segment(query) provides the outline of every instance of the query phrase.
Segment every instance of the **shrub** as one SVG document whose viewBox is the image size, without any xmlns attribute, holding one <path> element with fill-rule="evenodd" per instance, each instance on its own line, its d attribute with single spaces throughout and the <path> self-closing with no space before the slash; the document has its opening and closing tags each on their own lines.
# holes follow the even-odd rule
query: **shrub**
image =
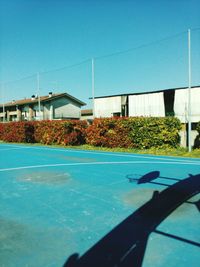
<svg viewBox="0 0 200 267">
<path fill-rule="evenodd" d="M 198 122 L 197 125 L 196 129 L 200 135 L 200 122 Z"/>
<path fill-rule="evenodd" d="M 172 117 L 156 118 L 151 117 L 147 118 L 130 118 L 130 137 L 133 143 L 135 148 L 144 149 L 148 149 L 154 147 L 165 147 L 163 146 L 172 147 L 176 147 L 180 144 L 180 140 L 179 131 L 181 129 L 181 125 L 180 121 L 176 118 Z"/>
<path fill-rule="evenodd" d="M 72 145 L 80 145 L 85 143 L 85 129 L 87 125 L 86 121 L 68 120 L 70 121 L 43 121 L 35 122 L 35 134 L 34 132 L 35 141 L 39 143 L 47 144 L 51 144 Z"/>
<path fill-rule="evenodd" d="M 96 146 L 108 147 L 112 148 L 114 147 L 143 149 L 167 147 L 177 147 L 180 142 L 179 131 L 181 128 L 181 123 L 177 118 L 171 117 L 160 118 L 142 117 L 134 117 L 130 118 L 111 118 L 95 119 L 89 127 L 86 121 L 70 120 L 64 121 L 45 121 L 23 122 L 12 122 L 4 124 L 0 123 L 0 139 L 9 142 L 36 142 L 46 144 L 77 145 L 85 144 L 85 143 Z M 200 133 L 200 122 L 198 128 Z"/>
<path fill-rule="evenodd" d="M 177 118 L 171 117 L 162 118 L 142 117 L 131 117 L 129 118 L 113 118 L 95 119 L 92 125 L 87 128 L 86 133 L 86 142 L 91 145 L 107 147 L 121 147 L 130 148 L 147 149 L 153 147 L 161 147 L 165 146 L 170 147 L 177 147 L 180 142 L 179 131 L 181 127 L 181 123 Z"/>
<path fill-rule="evenodd" d="M 32 122 L 10 122 L 8 123 L 4 123 L 6 124 L 1 123 L 0 130 L 0 139 L 7 142 L 28 142 L 26 143 L 34 142 L 34 137 L 33 135 L 34 131 L 34 127 Z"/>
<path fill-rule="evenodd" d="M 79 145 L 85 143 L 85 129 L 87 125 L 86 121 L 68 120 L 70 121 L 45 121 L 23 122 L 18 122 L 0 123 L 0 140 L 8 142 L 20 142 L 31 143 L 36 142 L 46 144 L 51 144 L 74 145 Z"/>
<path fill-rule="evenodd" d="M 86 130 L 86 142 L 91 145 L 97 146 L 108 147 L 125 147 L 127 148 L 132 146 L 131 139 L 130 141 L 129 134 L 129 130 L 123 122 L 126 119 L 118 118 L 106 118 L 102 119 L 95 119 L 92 124 Z"/>
</svg>

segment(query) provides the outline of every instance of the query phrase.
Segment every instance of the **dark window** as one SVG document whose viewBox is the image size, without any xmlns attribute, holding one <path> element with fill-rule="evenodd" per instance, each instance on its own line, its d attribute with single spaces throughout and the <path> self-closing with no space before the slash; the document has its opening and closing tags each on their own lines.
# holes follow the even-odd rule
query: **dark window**
<svg viewBox="0 0 200 267">
<path fill-rule="evenodd" d="M 121 113 L 119 112 L 115 112 L 114 114 L 113 112 L 113 117 L 120 117 Z"/>
<path fill-rule="evenodd" d="M 172 90 L 168 90 L 164 91 L 164 100 L 165 112 L 165 116 L 173 116 L 175 115 L 174 108 L 174 103 L 175 91 L 173 88 Z"/>
</svg>

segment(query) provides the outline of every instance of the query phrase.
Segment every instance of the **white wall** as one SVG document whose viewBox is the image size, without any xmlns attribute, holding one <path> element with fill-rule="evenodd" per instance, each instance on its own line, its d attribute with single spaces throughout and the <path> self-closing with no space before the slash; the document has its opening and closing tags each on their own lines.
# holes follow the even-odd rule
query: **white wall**
<svg viewBox="0 0 200 267">
<path fill-rule="evenodd" d="M 180 119 L 182 123 L 184 123 L 188 121 L 188 98 L 189 90 L 187 89 L 180 89 L 175 91 L 175 97 L 174 106 L 175 116 L 179 118 Z M 200 121 L 200 87 L 195 87 L 197 88 L 191 88 L 191 120 L 192 122 L 196 122 Z"/>
<path fill-rule="evenodd" d="M 129 98 L 129 116 L 146 116 L 163 117 L 165 116 L 164 99 L 163 92 L 159 92 L 161 93 L 154 93 L 138 95 L 130 95 Z"/>
<path fill-rule="evenodd" d="M 94 103 L 95 105 L 95 117 L 99 118 L 102 117 L 112 117 L 114 112 L 115 113 L 120 112 L 121 114 L 121 96 L 112 96 L 114 97 L 96 98 Z"/>
<path fill-rule="evenodd" d="M 54 112 L 53 116 L 55 119 L 58 118 L 75 118 L 80 119 L 81 115 L 80 105 L 79 105 L 75 102 L 64 97 L 52 101 L 53 111 L 54 109 L 53 114 Z"/>
</svg>

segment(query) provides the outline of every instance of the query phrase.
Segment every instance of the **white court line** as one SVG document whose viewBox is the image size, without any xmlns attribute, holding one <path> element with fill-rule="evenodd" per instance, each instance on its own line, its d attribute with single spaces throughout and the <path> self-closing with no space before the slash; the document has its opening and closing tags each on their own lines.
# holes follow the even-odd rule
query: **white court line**
<svg viewBox="0 0 200 267">
<path fill-rule="evenodd" d="M 3 151 L 17 150 L 21 150 L 25 148 L 18 147 L 14 147 L 12 148 L 7 148 L 3 149 L 5 148 L 1 149 L 0 148 L 0 152 Z M 24 149 L 30 149 L 28 147 Z"/>
<path fill-rule="evenodd" d="M 77 153 L 97 155 L 102 155 L 120 157 L 136 158 L 147 159 L 151 159 L 168 161 L 185 162 L 189 162 L 200 163 L 200 160 L 195 158 L 191 158 L 187 159 L 183 157 L 179 159 L 180 158 L 169 156 L 165 156 L 161 157 L 152 155 L 147 156 L 141 155 L 124 154 L 120 154 L 119 152 L 114 153 L 110 152 L 98 152 L 90 151 L 67 149 L 63 148 L 63 149 L 52 148 L 46 147 L 41 147 L 23 146 L 25 147 L 19 146 L 14 146 L 17 148 L 25 149 L 29 149 L 44 150 L 42 151 L 48 150 L 53 151 L 57 151 L 69 153 Z"/>
<path fill-rule="evenodd" d="M 11 171 L 26 169 L 43 168 L 55 167 L 70 166 L 79 166 L 98 165 L 116 165 L 121 164 L 119 165 L 128 164 L 170 164 L 177 165 L 175 164 L 182 165 L 200 165 L 200 162 L 196 163 L 197 162 L 164 162 L 146 161 L 122 161 L 120 162 L 99 162 L 81 163 L 72 163 L 54 164 L 37 165 L 29 166 L 23 166 L 19 167 L 9 168 L 0 169 L 0 172 Z"/>
<path fill-rule="evenodd" d="M 104 199 L 100 198 L 90 194 L 86 193 L 84 193 L 78 190 L 70 189 L 69 191 L 73 192 L 74 193 L 78 194 L 91 199 L 95 199 L 110 205 L 113 205 L 113 203 Z"/>
</svg>

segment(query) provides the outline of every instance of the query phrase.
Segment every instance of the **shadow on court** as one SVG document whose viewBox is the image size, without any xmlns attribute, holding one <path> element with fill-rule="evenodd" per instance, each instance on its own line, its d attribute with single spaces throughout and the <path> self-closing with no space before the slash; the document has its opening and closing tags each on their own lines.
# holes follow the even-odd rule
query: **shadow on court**
<svg viewBox="0 0 200 267">
<path fill-rule="evenodd" d="M 154 191 L 152 198 L 136 211 L 124 220 L 92 247 L 84 254 L 80 258 L 77 252 L 69 257 L 63 267 L 129 267 L 131 266 L 138 267 L 142 266 L 144 256 L 149 236 L 153 232 L 187 243 L 194 246 L 200 247 L 200 243 L 156 230 L 159 224 L 172 212 L 183 203 L 200 192 L 200 174 L 192 176 L 191 175 L 183 180 L 174 179 L 176 183 L 167 187 L 166 189 L 160 192 Z M 161 176 L 159 172 L 151 172 L 136 180 L 138 184 L 150 182 Z M 195 205 L 200 211 L 200 200 L 196 202 L 187 202 Z"/>
</svg>

